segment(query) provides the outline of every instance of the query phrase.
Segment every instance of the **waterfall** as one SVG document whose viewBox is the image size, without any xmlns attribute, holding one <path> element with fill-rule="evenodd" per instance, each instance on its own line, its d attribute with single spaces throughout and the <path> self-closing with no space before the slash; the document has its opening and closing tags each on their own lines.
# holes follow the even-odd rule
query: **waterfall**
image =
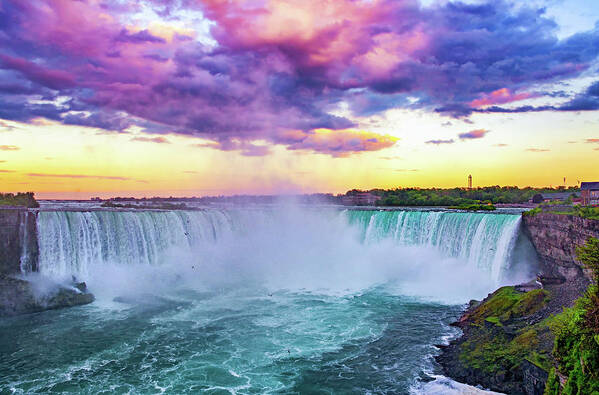
<svg viewBox="0 0 599 395">
<path fill-rule="evenodd" d="M 426 246 L 440 250 L 444 255 L 459 258 L 471 265 L 487 271 L 495 281 L 499 281 L 505 271 L 509 270 L 511 254 L 518 235 L 521 219 L 521 215 L 471 213 L 436 211 L 351 211 L 346 211 L 350 223 L 358 226 L 361 230 L 362 242 L 367 243 L 375 243 L 385 239 L 391 239 L 402 245 L 417 245 Z"/>
<path fill-rule="evenodd" d="M 281 228 L 274 209 L 209 209 L 194 211 L 41 211 L 38 216 L 39 270 L 43 274 L 56 277 L 74 275 L 86 278 L 91 266 L 105 263 L 122 265 L 133 264 L 157 265 L 163 262 L 165 252 L 174 250 L 201 255 L 202 250 L 226 239 L 234 244 L 258 228 L 271 232 L 274 239 L 291 228 L 291 233 L 303 231 L 302 216 L 286 228 Z M 516 215 L 422 211 L 384 211 L 366 210 L 360 211 L 346 210 L 339 212 L 329 210 L 317 220 L 322 221 L 323 227 L 312 227 L 312 232 L 326 229 L 325 222 L 339 220 L 344 223 L 343 227 L 353 231 L 361 244 L 370 245 L 390 241 L 398 245 L 423 246 L 440 251 L 444 256 L 457 258 L 469 265 L 485 271 L 497 282 L 509 267 L 510 255 L 518 233 L 520 216 Z M 304 237 L 298 233 L 284 235 L 293 242 L 293 237 Z M 278 248 L 274 240 L 272 249 Z M 292 252 L 301 255 L 301 251 Z"/>
<path fill-rule="evenodd" d="M 234 225 L 224 211 L 210 210 L 208 211 L 90 211 L 86 212 L 70 211 L 58 211 L 40 212 L 38 217 L 39 269 L 43 274 L 54 276 L 63 276 L 71 274 L 85 277 L 91 264 L 104 262 L 123 264 L 147 264 L 152 265 L 160 263 L 161 254 L 172 248 L 188 251 L 195 245 L 205 242 L 213 242 L 220 237 L 227 237 L 232 233 Z"/>
</svg>

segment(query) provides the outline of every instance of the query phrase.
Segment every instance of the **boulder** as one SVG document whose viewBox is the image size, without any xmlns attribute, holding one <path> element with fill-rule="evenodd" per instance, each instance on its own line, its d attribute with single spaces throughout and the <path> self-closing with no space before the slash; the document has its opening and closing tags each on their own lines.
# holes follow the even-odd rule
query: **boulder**
<svg viewBox="0 0 599 395">
<path fill-rule="evenodd" d="M 40 292 L 39 287 L 35 284 L 25 279 L 8 276 L 0 276 L 0 316 L 8 316 L 38 312 L 48 310 L 87 304 L 93 302 L 95 298 L 92 294 L 88 292 L 85 283 L 74 284 L 70 285 L 52 284 L 49 287 L 46 285 L 44 292 Z"/>
</svg>

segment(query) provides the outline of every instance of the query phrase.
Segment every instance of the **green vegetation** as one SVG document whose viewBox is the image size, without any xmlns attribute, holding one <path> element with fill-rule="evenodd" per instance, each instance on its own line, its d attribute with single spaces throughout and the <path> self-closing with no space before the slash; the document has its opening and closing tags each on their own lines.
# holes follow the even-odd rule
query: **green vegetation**
<svg viewBox="0 0 599 395">
<path fill-rule="evenodd" d="M 584 395 L 588 394 L 599 395 L 599 243 L 599 239 L 590 237 L 585 245 L 577 247 L 577 253 L 579 260 L 593 272 L 595 283 L 587 291 L 585 295 L 577 301 L 574 307 L 565 309 L 562 313 L 554 317 L 550 325 L 555 337 L 553 355 L 557 363 L 557 367 L 551 370 L 544 394 L 555 395 L 561 394 L 574 395 Z M 567 378 L 565 385 L 560 389 L 559 374 Z"/>
<path fill-rule="evenodd" d="M 493 205 L 489 202 L 489 203 L 464 204 L 462 204 L 458 206 L 451 206 L 448 208 L 453 209 L 454 209 L 470 211 L 491 211 L 496 210 L 495 206 Z"/>
<path fill-rule="evenodd" d="M 599 238 L 590 238 L 584 245 L 577 248 L 578 259 L 593 272 L 595 282 L 573 307 L 558 311 L 553 297 L 560 298 L 560 288 L 538 289 L 527 292 L 519 292 L 515 287 L 502 287 L 488 297 L 476 307 L 468 311 L 462 320 L 465 339 L 459 349 L 459 359 L 465 367 L 482 372 L 482 377 L 492 377 L 503 382 L 522 382 L 521 364 L 526 360 L 548 373 L 548 380 L 545 386 L 545 395 L 599 395 Z M 550 315 L 552 311 L 559 314 Z"/>
<path fill-rule="evenodd" d="M 35 199 L 33 192 L 27 192 L 25 193 L 19 193 L 15 194 L 11 193 L 5 193 L 7 194 L 0 193 L 0 206 L 16 206 L 32 208 L 38 208 L 39 206 L 38 202 Z"/>
<path fill-rule="evenodd" d="M 526 211 L 521 214 L 524 216 L 534 216 L 544 211 L 543 210 L 541 207 L 536 207 L 536 208 Z"/>
<path fill-rule="evenodd" d="M 556 205 L 552 203 L 543 203 L 534 209 L 527 211 L 522 214 L 525 216 L 533 216 L 543 212 L 562 215 L 570 215 L 579 217 L 589 219 L 599 220 L 599 207 L 580 206 L 576 206 L 555 208 Z"/>
<path fill-rule="evenodd" d="M 554 189 L 550 188 L 541 188 L 537 189 L 529 187 L 521 189 L 514 186 L 501 187 L 497 186 L 477 188 L 470 189 L 460 188 L 442 189 L 438 188 L 424 189 L 412 188 L 385 190 L 377 189 L 369 191 L 380 197 L 376 204 L 382 206 L 457 206 L 475 204 L 488 201 L 493 204 L 504 203 L 509 203 L 514 204 L 527 202 L 534 196 L 541 193 L 564 192 L 578 192 L 578 188 L 572 188 L 566 189 L 562 187 Z M 346 193 L 350 195 L 361 191 L 353 190 Z"/>
<path fill-rule="evenodd" d="M 502 287 L 496 291 L 470 315 L 470 319 L 476 324 L 481 325 L 482 321 L 490 317 L 494 317 L 492 321 L 506 322 L 515 317 L 527 316 L 533 314 L 543 307 L 548 300 L 549 296 L 549 292 L 542 289 L 537 289 L 524 293 L 516 291 L 514 287 Z"/>
<path fill-rule="evenodd" d="M 599 220 L 599 207 L 580 206 L 576 206 L 574 209 L 574 215 L 584 218 L 591 219 Z"/>
<path fill-rule="evenodd" d="M 585 245 L 579 246 L 576 249 L 577 257 L 586 267 L 592 271 L 595 280 L 595 284 L 599 286 L 599 239 L 590 236 Z"/>
<path fill-rule="evenodd" d="M 130 204 L 123 204 L 115 203 L 109 200 L 102 203 L 101 207 L 110 208 L 140 209 L 150 209 L 173 210 L 184 210 L 189 208 L 183 203 L 177 204 L 164 202 L 159 204 L 140 205 Z"/>
<path fill-rule="evenodd" d="M 579 299 L 574 307 L 566 309 L 553 320 L 551 329 L 555 336 L 553 354 L 558 366 L 552 370 L 546 386 L 545 394 L 561 394 L 574 395 L 599 394 L 599 296 L 597 286 L 591 286 L 585 296 Z M 559 377 L 560 373 L 567 378 L 565 385 L 560 389 Z"/>
<path fill-rule="evenodd" d="M 469 339 L 463 344 L 460 359 L 466 366 L 484 371 L 489 374 L 513 375 L 524 359 L 528 360 L 546 371 L 550 371 L 551 334 L 546 320 L 529 326 L 523 318 L 532 316 L 544 307 L 551 297 L 548 291 L 541 289 L 533 290 L 525 293 L 517 291 L 514 287 L 502 287 L 494 293 L 473 311 L 468 317 L 471 327 L 469 331 Z"/>
</svg>

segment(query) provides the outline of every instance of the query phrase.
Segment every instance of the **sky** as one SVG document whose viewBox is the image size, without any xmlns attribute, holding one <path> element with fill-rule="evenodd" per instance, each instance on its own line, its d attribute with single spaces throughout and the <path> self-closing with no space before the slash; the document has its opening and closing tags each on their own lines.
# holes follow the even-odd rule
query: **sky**
<svg viewBox="0 0 599 395">
<path fill-rule="evenodd" d="M 586 0 L 227 0 L 0 0 L 0 192 L 34 191 L 39 198 L 79 198 L 121 196 L 193 196 L 243 194 L 341 193 L 350 189 L 465 186 L 471 173 L 474 185 L 556 186 L 599 179 L 599 3 Z"/>
</svg>

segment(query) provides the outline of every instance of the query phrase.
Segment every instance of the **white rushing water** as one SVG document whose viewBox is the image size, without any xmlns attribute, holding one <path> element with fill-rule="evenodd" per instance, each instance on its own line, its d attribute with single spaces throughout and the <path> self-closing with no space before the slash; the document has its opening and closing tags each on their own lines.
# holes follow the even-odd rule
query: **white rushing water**
<svg viewBox="0 0 599 395">
<path fill-rule="evenodd" d="M 190 269 L 200 269 L 204 280 L 228 281 L 234 278 L 302 288 L 331 288 L 333 283 L 352 289 L 395 280 L 405 282 L 403 289 L 418 288 L 427 296 L 427 283 L 432 291 L 442 281 L 454 279 L 455 287 L 468 286 L 475 297 L 505 281 L 509 277 L 513 260 L 511 254 L 519 231 L 520 217 L 516 215 L 420 211 L 376 211 L 284 209 L 212 209 L 200 211 L 43 211 L 38 214 L 39 269 L 42 275 L 55 278 L 68 278 L 75 276 L 93 285 L 99 276 L 111 277 L 107 269 L 116 270 L 121 277 L 135 266 L 135 276 L 143 276 L 150 266 L 152 275 L 167 277 L 175 273 L 186 278 Z M 447 294 L 452 293 L 452 287 L 448 286 Z"/>
</svg>

